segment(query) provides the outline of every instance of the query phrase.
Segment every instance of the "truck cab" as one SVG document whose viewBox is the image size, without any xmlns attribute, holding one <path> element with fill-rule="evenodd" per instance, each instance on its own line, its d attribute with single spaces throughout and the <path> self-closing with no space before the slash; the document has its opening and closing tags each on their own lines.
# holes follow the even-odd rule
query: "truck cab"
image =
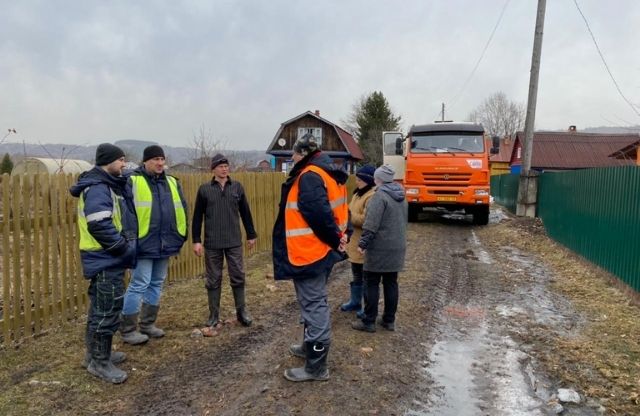
<svg viewBox="0 0 640 416">
<path fill-rule="evenodd" d="M 412 126 L 405 138 L 400 132 L 383 132 L 383 150 L 384 162 L 393 165 L 397 173 L 396 179 L 402 182 L 409 205 L 409 221 L 416 221 L 419 213 L 428 207 L 443 208 L 449 211 L 464 210 L 466 214 L 472 214 L 474 224 L 488 224 L 490 191 L 489 153 L 496 151 L 489 144 L 482 125 L 474 123 L 463 123 L 443 122 L 430 124 Z M 492 144 L 496 147 L 497 137 Z"/>
</svg>

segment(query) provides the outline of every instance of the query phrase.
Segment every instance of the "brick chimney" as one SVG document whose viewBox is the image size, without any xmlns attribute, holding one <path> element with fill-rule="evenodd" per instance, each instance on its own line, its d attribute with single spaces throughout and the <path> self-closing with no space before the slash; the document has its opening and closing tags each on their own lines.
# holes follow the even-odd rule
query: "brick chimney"
<svg viewBox="0 0 640 416">
<path fill-rule="evenodd" d="M 569 132 L 573 133 L 577 132 L 577 129 L 575 125 L 570 125 L 568 131 Z"/>
<path fill-rule="evenodd" d="M 315 110 L 314 113 L 315 115 L 319 117 L 320 116 L 320 112 L 319 110 Z"/>
</svg>

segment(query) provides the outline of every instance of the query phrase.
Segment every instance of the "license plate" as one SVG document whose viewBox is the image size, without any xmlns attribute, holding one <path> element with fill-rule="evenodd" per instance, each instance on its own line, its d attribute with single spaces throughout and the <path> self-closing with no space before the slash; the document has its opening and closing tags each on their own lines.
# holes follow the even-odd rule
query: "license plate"
<svg viewBox="0 0 640 416">
<path fill-rule="evenodd" d="M 454 202 L 456 201 L 456 197 L 454 196 L 438 196 L 437 199 L 437 201 L 446 202 Z"/>
</svg>

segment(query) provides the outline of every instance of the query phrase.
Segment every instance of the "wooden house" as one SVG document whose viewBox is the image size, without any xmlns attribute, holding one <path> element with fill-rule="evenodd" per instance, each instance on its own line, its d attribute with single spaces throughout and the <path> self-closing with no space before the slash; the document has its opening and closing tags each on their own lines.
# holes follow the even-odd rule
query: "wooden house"
<svg viewBox="0 0 640 416">
<path fill-rule="evenodd" d="M 490 171 L 490 175 L 495 175 L 506 174 L 510 173 L 510 164 L 512 151 L 514 144 L 514 140 L 509 136 L 500 139 L 499 153 L 490 155 L 489 161 Z M 491 142 L 487 141 L 487 146 L 491 146 Z"/>
<path fill-rule="evenodd" d="M 267 153 L 275 156 L 275 171 L 288 172 L 293 164 L 292 159 L 293 152 L 292 148 L 296 140 L 306 134 L 311 132 L 318 141 L 322 152 L 328 155 L 336 165 L 343 166 L 347 172 L 354 173 L 356 163 L 364 158 L 363 153 L 352 135 L 337 125 L 321 117 L 319 111 L 314 112 L 308 111 L 282 123 L 268 148 Z"/>
</svg>

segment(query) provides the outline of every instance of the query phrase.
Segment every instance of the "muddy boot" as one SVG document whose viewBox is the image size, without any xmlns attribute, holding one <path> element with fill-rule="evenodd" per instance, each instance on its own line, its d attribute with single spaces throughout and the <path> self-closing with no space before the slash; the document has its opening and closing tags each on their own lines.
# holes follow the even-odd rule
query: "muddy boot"
<svg viewBox="0 0 640 416">
<path fill-rule="evenodd" d="M 86 348 L 87 348 L 84 358 L 81 364 L 83 368 L 87 368 L 91 360 L 91 354 L 93 341 L 92 336 L 87 330 L 85 337 Z M 111 362 L 115 365 L 122 363 L 126 360 L 126 355 L 124 352 L 116 351 L 111 350 Z"/>
<path fill-rule="evenodd" d="M 378 317 L 377 323 L 385 329 L 389 331 L 395 331 L 395 323 L 393 322 L 385 322 L 381 316 L 379 319 Z"/>
<path fill-rule="evenodd" d="M 142 303 L 141 311 L 140 316 L 140 332 L 147 335 L 151 338 L 159 338 L 164 336 L 165 332 L 161 329 L 156 327 L 154 324 L 157 318 L 158 313 L 159 309 L 159 305 L 153 305 Z"/>
<path fill-rule="evenodd" d="M 93 338 L 92 347 L 91 360 L 87 368 L 88 372 L 95 376 L 100 378 L 105 381 L 115 384 L 118 384 L 124 382 L 128 376 L 126 372 L 116 367 L 112 362 L 110 358 L 112 345 L 112 335 L 102 335 L 94 334 Z"/>
<path fill-rule="evenodd" d="M 358 320 L 351 323 L 351 325 L 352 329 L 360 331 L 368 332 L 372 333 L 377 331 L 376 330 L 375 325 L 371 323 L 366 323 L 362 320 Z"/>
<path fill-rule="evenodd" d="M 252 319 L 247 310 L 245 304 L 245 291 L 244 286 L 232 287 L 236 310 L 237 320 L 244 326 L 250 326 L 252 323 Z"/>
<path fill-rule="evenodd" d="M 306 329 L 306 325 L 303 327 L 302 340 L 300 344 L 291 344 L 289 348 L 290 353 L 295 356 L 301 358 L 306 358 L 306 344 L 304 340 Z"/>
<path fill-rule="evenodd" d="M 219 315 L 221 292 L 221 287 L 215 289 L 208 289 L 208 297 L 209 313 L 209 317 L 205 326 L 214 327 L 219 323 Z"/>
<path fill-rule="evenodd" d="M 287 380 L 295 382 L 310 381 L 325 381 L 329 379 L 329 372 L 327 366 L 327 359 L 329 350 L 329 346 L 318 342 L 305 342 L 306 346 L 306 359 L 304 367 L 300 368 L 285 369 L 284 376 Z"/>
<path fill-rule="evenodd" d="M 341 305 L 340 308 L 341 311 L 353 311 L 360 310 L 362 305 L 363 285 L 354 282 L 350 282 L 350 301 Z"/>
<path fill-rule="evenodd" d="M 137 330 L 138 317 L 138 313 L 127 315 L 122 315 L 122 320 L 120 326 L 121 337 L 123 342 L 133 345 L 137 345 L 142 344 L 147 342 L 149 338 L 147 335 L 143 334 Z"/>
</svg>

